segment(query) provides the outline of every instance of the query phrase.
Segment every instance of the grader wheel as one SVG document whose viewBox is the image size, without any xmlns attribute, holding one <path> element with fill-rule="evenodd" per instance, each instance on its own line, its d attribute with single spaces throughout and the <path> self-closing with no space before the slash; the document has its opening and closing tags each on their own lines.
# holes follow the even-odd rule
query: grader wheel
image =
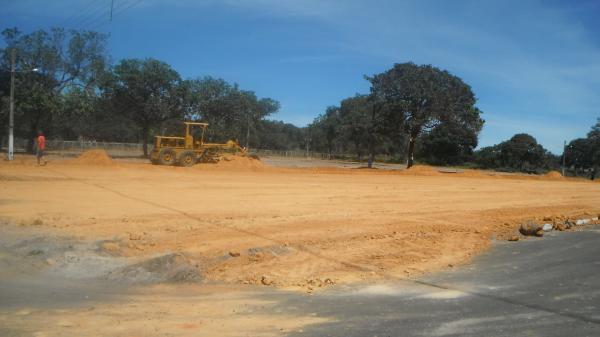
<svg viewBox="0 0 600 337">
<path fill-rule="evenodd" d="M 180 166 L 187 167 L 193 166 L 196 162 L 196 157 L 193 151 L 185 151 L 180 154 L 178 162 Z"/>
<path fill-rule="evenodd" d="M 174 165 L 176 162 L 176 152 L 171 149 L 164 149 L 160 151 L 158 158 L 159 163 L 162 165 Z"/>
</svg>

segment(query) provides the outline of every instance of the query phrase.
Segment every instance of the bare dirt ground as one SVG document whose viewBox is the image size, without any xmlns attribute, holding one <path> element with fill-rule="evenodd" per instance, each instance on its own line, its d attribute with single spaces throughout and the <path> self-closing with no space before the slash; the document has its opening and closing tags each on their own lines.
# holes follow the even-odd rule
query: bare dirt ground
<svg viewBox="0 0 600 337">
<path fill-rule="evenodd" d="M 564 178 L 552 174 L 545 176 L 505 175 L 469 170 L 458 173 L 443 173 L 432 167 L 417 166 L 410 170 L 376 170 L 327 167 L 274 167 L 250 158 L 233 157 L 218 164 L 202 164 L 191 168 L 152 166 L 148 163 L 115 161 L 95 152 L 75 159 L 50 158 L 48 165 L 37 166 L 33 157 L 19 157 L 13 162 L 0 162 L 0 214 L 3 244 L 11 250 L 0 254 L 1 276 L 8 284 L 0 293 L 8 304 L 15 289 L 28 289 L 20 277 L 43 271 L 41 284 L 52 294 L 68 291 L 70 298 L 79 294 L 86 298 L 75 307 L 44 309 L 22 303 L 24 296 L 14 295 L 14 306 L 0 310 L 0 332 L 27 331 L 26 335 L 105 335 L 109 336 L 160 335 L 252 336 L 279 335 L 323 320 L 318 317 L 289 317 L 283 314 L 266 317 L 255 309 L 270 306 L 268 301 L 238 290 L 255 285 L 309 293 L 336 285 L 416 276 L 468 262 L 474 255 L 488 248 L 493 238 L 505 239 L 515 234 L 521 222 L 597 216 L 600 212 L 600 183 Z M 117 286 L 134 287 L 115 295 L 111 289 L 90 304 L 86 297 L 99 291 L 66 287 L 64 280 L 84 280 L 93 278 Z M 60 275 L 57 291 L 49 280 Z"/>
<path fill-rule="evenodd" d="M 287 169 L 269 167 L 251 158 L 237 158 L 214 165 L 198 165 L 192 168 L 163 167 L 146 164 L 115 163 L 91 156 L 70 160 L 56 160 L 38 168 L 31 159 L 0 164 L 0 213 L 3 218 L 25 226 L 36 225 L 61 235 L 106 241 L 103 248 L 115 256 L 145 256 L 177 251 L 200 263 L 202 276 L 205 280 L 308 288 L 388 276 L 405 277 L 468 261 L 471 256 L 486 248 L 493 237 L 504 238 L 514 232 L 520 222 L 551 217 L 570 217 L 600 213 L 600 184 L 581 180 L 566 180 L 558 177 L 492 176 L 481 172 L 441 173 L 430 167 L 416 167 L 405 172 L 395 171 L 324 168 Z"/>
</svg>

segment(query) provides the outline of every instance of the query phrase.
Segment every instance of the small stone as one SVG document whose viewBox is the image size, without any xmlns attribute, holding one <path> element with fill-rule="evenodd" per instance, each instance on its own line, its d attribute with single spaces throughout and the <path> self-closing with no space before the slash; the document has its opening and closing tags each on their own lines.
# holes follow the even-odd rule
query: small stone
<svg viewBox="0 0 600 337">
<path fill-rule="evenodd" d="M 232 257 L 238 257 L 240 256 L 240 252 L 234 251 L 230 251 L 229 254 Z"/>
<path fill-rule="evenodd" d="M 136 240 L 141 240 L 141 235 L 134 233 L 129 233 L 129 240 L 135 241 Z"/>
<path fill-rule="evenodd" d="M 448 267 L 452 268 L 455 266 L 452 264 L 448 264 Z"/>
<path fill-rule="evenodd" d="M 55 260 L 49 258 L 45 260 L 46 264 L 49 264 L 47 265 L 52 266 L 56 264 Z"/>
<path fill-rule="evenodd" d="M 268 285 L 266 286 L 273 284 L 273 280 L 272 280 L 268 277 L 265 275 L 263 275 L 261 279 L 261 283 L 264 285 Z"/>
<path fill-rule="evenodd" d="M 44 253 L 44 251 L 37 249 L 35 250 L 33 250 L 28 253 L 29 256 L 43 255 Z"/>
<path fill-rule="evenodd" d="M 543 237 L 544 233 L 544 231 L 542 230 L 538 230 L 535 234 L 535 236 L 539 237 Z"/>
<path fill-rule="evenodd" d="M 542 231 L 542 226 L 534 223 L 530 222 L 525 224 L 521 224 L 519 231 L 521 234 L 526 236 L 529 235 L 537 235 L 538 232 Z"/>
<path fill-rule="evenodd" d="M 512 242 L 516 241 L 519 241 L 520 237 L 519 239 L 519 236 L 515 235 L 513 236 L 512 236 L 507 240 L 510 241 L 514 241 Z"/>
<path fill-rule="evenodd" d="M 120 248 L 118 244 L 114 242 L 109 242 L 111 241 L 107 242 L 102 242 L 100 245 L 100 249 L 104 252 L 108 253 L 112 255 L 118 255 L 120 251 Z"/>
</svg>

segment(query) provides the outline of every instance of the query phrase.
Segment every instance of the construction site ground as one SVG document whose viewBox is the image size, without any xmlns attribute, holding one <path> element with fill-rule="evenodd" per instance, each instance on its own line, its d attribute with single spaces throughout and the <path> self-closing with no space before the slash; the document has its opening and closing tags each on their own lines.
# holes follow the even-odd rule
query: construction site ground
<svg viewBox="0 0 600 337">
<path fill-rule="evenodd" d="M 480 171 L 439 169 L 423 166 L 402 170 L 326 167 L 276 167 L 248 157 L 229 157 L 217 164 L 201 164 L 190 168 L 157 166 L 141 161 L 117 161 L 94 152 L 75 159 L 50 157 L 47 165 L 37 166 L 33 157 L 20 155 L 14 162 L 0 162 L 1 274 L 5 286 L 3 292 L 32 289 L 49 287 L 57 298 L 48 300 L 47 307 L 16 302 L 0 309 L 0 331 L 17 335 L 78 335 L 73 331 L 99 331 L 108 336 L 156 335 L 207 336 L 282 335 L 325 320 L 317 315 L 296 316 L 251 314 L 272 303 L 247 294 L 246 289 L 274 289 L 318 296 L 321 291 L 349 285 L 418 278 L 429 272 L 450 270 L 470 262 L 473 257 L 489 248 L 494 240 L 505 240 L 517 234 L 519 224 L 529 221 L 546 222 L 597 216 L 600 212 L 600 183 L 581 179 L 565 179 L 554 173 L 543 176 L 507 175 Z M 120 309 L 147 313 L 127 323 L 120 320 Z M 73 310 L 73 297 L 87 303 Z M 62 297 L 71 299 L 66 307 L 60 307 Z M 149 331 L 144 319 L 156 322 Z M 130 305 L 123 307 L 123 297 L 131 298 Z M 147 293 L 160 294 L 138 300 Z M 116 291 L 120 300 L 111 302 Z M 16 327 L 16 316 L 24 323 Z"/>
</svg>

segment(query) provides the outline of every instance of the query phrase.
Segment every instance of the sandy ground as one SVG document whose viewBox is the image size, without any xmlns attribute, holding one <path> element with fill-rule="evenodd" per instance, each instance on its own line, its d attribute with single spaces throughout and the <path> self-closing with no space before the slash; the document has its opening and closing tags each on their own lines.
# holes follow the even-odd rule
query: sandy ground
<svg viewBox="0 0 600 337">
<path fill-rule="evenodd" d="M 274 168 L 248 158 L 225 161 L 216 165 L 204 164 L 190 168 L 154 166 L 149 164 L 113 163 L 87 158 L 83 160 L 51 160 L 47 166 L 36 167 L 32 158 L 21 158 L 13 163 L 0 163 L 0 216 L 7 221 L 25 226 L 38 226 L 58 235 L 72 236 L 87 240 L 104 240 L 101 248 L 116 257 L 152 256 L 169 252 L 181 253 L 198 263 L 203 280 L 243 284 L 262 284 L 311 290 L 335 284 L 391 277 L 408 277 L 466 262 L 475 254 L 487 248 L 492 238 L 505 238 L 514 233 L 519 223 L 530 220 L 598 214 L 600 210 L 600 184 L 581 180 L 567 180 L 555 177 L 495 176 L 480 172 L 440 173 L 431 168 L 417 167 L 406 172 L 378 170 L 322 168 Z"/>
<path fill-rule="evenodd" d="M 0 161 L 0 336 L 281 336 L 309 329 L 312 324 L 331 323 L 332 317 L 283 309 L 271 295 L 288 291 L 301 297 L 345 284 L 377 282 L 417 277 L 425 272 L 453 268 L 489 247 L 494 238 L 505 239 L 515 234 L 520 223 L 528 221 L 550 222 L 556 219 L 594 217 L 600 212 L 600 183 L 562 178 L 555 174 L 539 177 L 499 174 L 469 170 L 459 173 L 420 166 L 409 170 L 376 170 L 296 165 L 288 159 L 278 161 L 283 167 L 273 167 L 249 158 L 231 158 L 220 163 L 199 165 L 191 168 L 153 166 L 141 161 L 114 161 L 100 153 L 89 153 L 77 159 L 51 158 L 46 166 L 37 166 L 33 157 L 19 157 L 13 162 Z"/>
</svg>

